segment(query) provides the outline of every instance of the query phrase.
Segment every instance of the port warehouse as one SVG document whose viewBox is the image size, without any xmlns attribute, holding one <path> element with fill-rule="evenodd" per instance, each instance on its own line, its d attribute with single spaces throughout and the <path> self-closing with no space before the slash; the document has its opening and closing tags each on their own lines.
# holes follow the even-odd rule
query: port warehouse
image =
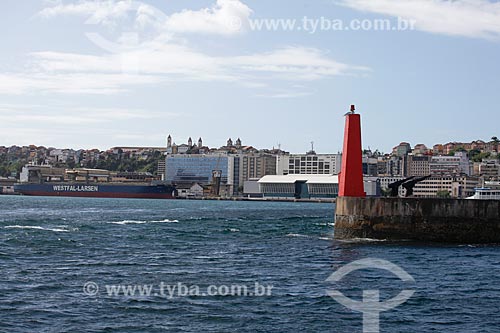
<svg viewBox="0 0 500 333">
<path fill-rule="evenodd" d="M 335 198 L 338 194 L 338 176 L 324 175 L 287 175 L 285 176 L 266 176 L 258 180 L 259 189 L 263 197 L 268 198 L 295 198 L 299 199 L 320 198 Z"/>
<path fill-rule="evenodd" d="M 339 190 L 339 181 L 337 175 L 287 175 L 283 176 L 266 176 L 258 180 L 251 180 L 245 183 L 247 190 L 252 190 L 254 196 L 261 196 L 265 198 L 276 199 L 288 198 L 303 199 L 314 199 L 337 198 Z M 369 196 L 377 196 L 380 192 L 378 182 L 367 179 L 365 182 L 365 190 Z"/>
<path fill-rule="evenodd" d="M 94 182 L 98 183 L 121 182 L 127 182 L 131 183 L 140 182 L 149 182 L 154 180 L 154 176 L 149 173 L 123 172 L 111 172 L 107 170 L 82 168 L 72 169 L 56 168 L 51 166 L 41 165 L 27 165 L 21 170 L 19 182 L 24 183 L 65 182 L 69 181 L 82 182 Z"/>
</svg>

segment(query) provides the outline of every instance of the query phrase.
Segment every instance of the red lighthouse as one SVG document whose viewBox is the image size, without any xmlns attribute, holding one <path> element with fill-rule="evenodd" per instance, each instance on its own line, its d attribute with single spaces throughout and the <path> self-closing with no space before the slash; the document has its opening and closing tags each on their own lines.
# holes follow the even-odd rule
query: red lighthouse
<svg viewBox="0 0 500 333">
<path fill-rule="evenodd" d="M 342 166 L 341 173 L 339 176 L 339 197 L 367 197 L 364 188 L 362 162 L 361 126 L 360 115 L 355 113 L 355 106 L 351 104 L 351 110 L 346 115 L 342 161 Z"/>
</svg>

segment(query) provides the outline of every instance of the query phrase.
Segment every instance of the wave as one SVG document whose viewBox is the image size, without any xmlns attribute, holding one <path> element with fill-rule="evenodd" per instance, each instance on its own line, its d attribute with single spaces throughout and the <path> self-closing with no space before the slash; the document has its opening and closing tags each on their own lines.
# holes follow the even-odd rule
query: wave
<svg viewBox="0 0 500 333">
<path fill-rule="evenodd" d="M 300 234 L 290 233 L 286 235 L 286 237 L 301 238 L 316 238 L 315 236 L 311 235 L 306 235 Z M 332 236 L 322 236 L 317 238 L 317 239 L 322 240 L 326 240 L 330 241 L 334 239 Z"/>
<path fill-rule="evenodd" d="M 287 237 L 297 237 L 310 238 L 311 236 L 299 234 L 290 233 L 285 236 Z"/>
<path fill-rule="evenodd" d="M 25 226 L 19 225 L 9 225 L 11 226 L 6 226 L 3 228 L 10 229 L 26 229 L 39 230 L 43 230 L 57 232 L 68 232 L 71 231 L 66 229 L 60 228 L 49 228 L 38 226 L 29 226 L 23 225 Z"/>
<path fill-rule="evenodd" d="M 314 223 L 314 225 L 321 226 L 335 226 L 335 223 L 331 222 L 326 222 L 328 223 Z"/>
<path fill-rule="evenodd" d="M 381 239 L 363 238 L 352 238 L 354 239 L 341 240 L 337 240 L 343 243 L 364 243 L 381 242 L 387 242 L 390 240 L 386 239 Z"/>
<path fill-rule="evenodd" d="M 115 222 L 108 222 L 108 223 L 121 225 L 134 224 L 139 224 L 158 223 L 177 223 L 180 221 L 176 220 L 165 219 L 163 220 L 146 221 L 140 220 L 126 220 Z"/>
</svg>

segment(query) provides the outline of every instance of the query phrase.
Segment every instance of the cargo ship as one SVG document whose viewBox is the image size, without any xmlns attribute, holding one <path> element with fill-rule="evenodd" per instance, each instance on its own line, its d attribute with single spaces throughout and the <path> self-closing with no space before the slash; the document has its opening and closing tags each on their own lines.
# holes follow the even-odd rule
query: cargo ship
<svg viewBox="0 0 500 333">
<path fill-rule="evenodd" d="M 68 170 L 55 168 L 48 166 L 41 166 L 29 165 L 24 167 L 20 177 L 20 183 L 14 185 L 14 191 L 19 194 L 33 196 L 89 197 L 104 198 L 129 198 L 152 199 L 173 199 L 177 196 L 175 186 L 154 180 L 151 174 L 145 173 L 114 173 L 106 170 L 92 169 L 76 169 Z"/>
</svg>

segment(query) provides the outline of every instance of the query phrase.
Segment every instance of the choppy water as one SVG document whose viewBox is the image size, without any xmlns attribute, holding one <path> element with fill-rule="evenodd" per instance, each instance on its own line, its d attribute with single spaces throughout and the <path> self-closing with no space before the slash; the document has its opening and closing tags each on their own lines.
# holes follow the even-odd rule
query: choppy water
<svg viewBox="0 0 500 333">
<path fill-rule="evenodd" d="M 344 307 L 327 295 L 326 289 L 336 288 L 349 297 L 360 300 L 364 289 L 380 289 L 382 299 L 388 299 L 408 288 L 416 290 L 414 296 L 400 307 L 381 314 L 381 332 L 500 332 L 500 246 L 452 245 L 442 246 L 423 244 L 360 241 L 340 242 L 333 240 L 333 206 L 328 204 L 269 203 L 198 201 L 166 201 L 12 197 L 0 196 L 0 332 L 165 332 L 362 332 L 362 315 Z M 167 297 L 157 292 L 161 282 L 165 285 L 197 286 L 203 290 L 212 285 L 273 286 L 271 294 L 263 297 L 230 295 L 204 296 L 200 295 Z M 411 284 L 403 283 L 390 273 L 380 270 L 366 270 L 352 273 L 335 286 L 324 281 L 343 264 L 368 257 L 386 259 L 400 266 L 413 276 L 416 282 Z M 107 295 L 106 285 L 153 285 L 156 292 L 148 296 Z M 86 296 L 82 287 L 91 280 L 100 288 L 95 296 Z"/>
</svg>

